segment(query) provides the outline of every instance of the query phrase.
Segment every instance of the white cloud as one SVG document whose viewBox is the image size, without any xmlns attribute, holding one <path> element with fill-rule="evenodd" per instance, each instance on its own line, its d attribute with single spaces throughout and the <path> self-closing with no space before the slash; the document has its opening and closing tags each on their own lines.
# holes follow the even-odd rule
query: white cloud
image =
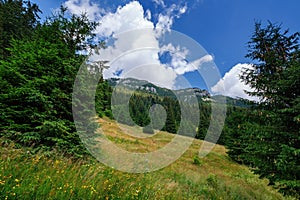
<svg viewBox="0 0 300 200">
<path fill-rule="evenodd" d="M 151 11 L 149 10 L 147 10 L 145 15 L 146 19 L 150 21 L 152 16 L 151 13 Z"/>
<path fill-rule="evenodd" d="M 154 3 L 160 6 L 165 7 L 166 6 L 164 2 L 164 0 L 152 0 Z"/>
<path fill-rule="evenodd" d="M 187 5 L 179 5 L 173 4 L 169 7 L 161 0 L 156 0 L 156 3 L 164 7 L 164 12 L 158 15 L 158 21 L 156 25 L 151 20 L 151 13 L 149 9 L 145 11 L 142 5 L 137 1 L 132 1 L 123 6 L 119 6 L 114 12 L 105 12 L 100 10 L 98 5 L 90 3 L 90 0 L 68 0 L 65 4 L 73 14 L 80 14 L 84 11 L 89 11 L 88 13 L 91 20 L 96 19 L 100 25 L 96 28 L 96 33 L 99 37 L 112 39 L 107 48 L 101 50 L 100 55 L 94 55 L 89 60 L 108 60 L 109 69 L 104 70 L 103 74 L 104 78 L 118 77 L 123 78 L 130 77 L 149 81 L 160 86 L 170 88 L 174 88 L 176 79 L 180 76 L 187 72 L 196 71 L 204 62 L 208 62 L 213 59 L 209 54 L 201 58 L 190 61 L 192 62 L 187 61 L 189 51 L 185 48 L 179 46 L 175 47 L 171 44 L 161 47 L 159 43 L 159 37 L 166 31 L 170 31 L 175 18 L 178 18 L 187 11 Z M 159 54 L 164 51 L 169 51 L 172 56 L 171 63 L 162 64 L 159 58 Z M 99 18 L 99 12 L 102 14 Z"/>
<path fill-rule="evenodd" d="M 145 17 L 144 14 L 144 10 L 142 6 L 139 2 L 135 1 L 133 1 L 129 3 L 122 7 L 119 6 L 116 11 L 117 12 L 112 13 L 108 13 L 104 16 L 102 18 L 100 21 L 100 25 L 97 29 L 97 33 L 102 36 L 109 36 L 113 34 L 114 33 L 121 33 L 127 31 L 133 30 L 139 28 L 139 29 L 148 28 L 154 28 L 154 27 L 153 23 L 149 20 L 149 10 Z"/>
<path fill-rule="evenodd" d="M 139 66 L 135 68 L 133 68 L 129 71 L 127 72 L 126 76 L 143 80 L 147 80 L 158 86 L 169 88 L 174 88 L 175 81 L 178 75 L 176 73 L 173 69 L 165 65 L 158 64 L 152 63 L 154 64 L 148 64 Z"/>
<path fill-rule="evenodd" d="M 166 52 L 170 53 L 172 57 L 171 62 L 169 65 L 172 69 L 173 68 L 177 75 L 182 75 L 188 72 L 192 72 L 198 70 L 200 66 L 204 63 L 213 61 L 213 57 L 210 55 L 206 55 L 200 58 L 193 61 L 189 61 L 186 59 L 189 53 L 189 50 L 185 48 L 183 48 L 179 46 L 175 47 L 171 44 L 169 44 L 161 47 L 160 55 L 161 53 L 162 55 L 165 51 Z"/>
<path fill-rule="evenodd" d="M 170 54 L 172 57 L 172 59 L 170 65 L 175 69 L 182 67 L 184 67 L 187 65 L 188 61 L 185 59 L 189 53 L 188 49 L 184 48 L 183 48 L 179 46 L 174 47 L 173 44 L 169 43 L 168 45 L 165 45 L 160 48 L 160 54 L 166 53 L 166 52 Z"/>
<path fill-rule="evenodd" d="M 97 29 L 97 34 L 101 36 L 115 38 L 113 45 L 107 46 L 109 47 L 101 51 L 100 59 L 98 55 L 91 59 L 98 60 L 109 60 L 110 68 L 104 71 L 104 78 L 116 77 L 116 71 L 123 71 L 117 76 L 122 78 L 131 77 L 149 81 L 158 85 L 170 88 L 172 88 L 173 83 L 176 78 L 176 73 L 160 63 L 158 55 L 159 49 L 159 43 L 156 37 L 156 35 L 153 22 L 150 21 L 151 15 L 150 11 L 143 12 L 145 11 L 138 1 L 133 1 L 120 8 L 119 6 L 115 13 L 108 13 L 99 21 L 100 25 Z"/>
<path fill-rule="evenodd" d="M 211 89 L 214 94 L 221 94 L 227 96 L 233 97 L 234 98 L 238 97 L 246 99 L 258 101 L 259 99 L 255 97 L 250 96 L 243 91 L 254 91 L 249 86 L 242 82 L 239 78 L 239 76 L 244 68 L 252 68 L 252 64 L 248 64 L 244 63 L 246 64 L 238 64 L 233 67 L 230 71 L 226 73 L 222 79 L 214 86 Z"/>
<path fill-rule="evenodd" d="M 203 57 L 196 60 L 190 63 L 188 63 L 185 65 L 181 65 L 180 67 L 176 68 L 175 69 L 176 73 L 180 75 L 182 75 L 188 72 L 192 72 L 198 70 L 200 66 L 204 63 L 213 61 L 213 57 L 210 55 L 207 55 L 203 56 Z"/>
<path fill-rule="evenodd" d="M 95 3 L 90 2 L 90 0 L 67 0 L 64 4 L 72 14 L 80 15 L 86 13 L 89 19 L 93 21 L 98 19 L 101 15 L 102 14 L 106 13 L 105 12 L 104 10 L 99 8 L 99 6 Z"/>
<path fill-rule="evenodd" d="M 187 9 L 187 5 L 184 6 L 179 9 L 179 13 L 182 14 L 186 13 Z"/>
<path fill-rule="evenodd" d="M 164 13 L 160 13 L 158 16 L 158 21 L 156 25 L 157 30 L 157 34 L 160 35 L 166 32 L 166 31 L 170 31 L 174 21 L 174 18 L 180 18 L 182 14 L 184 14 L 187 10 L 187 4 L 183 5 L 179 5 L 173 4 L 171 6 L 165 9 Z"/>
<path fill-rule="evenodd" d="M 184 14 L 187 10 L 187 4 L 185 3 L 184 5 L 178 4 L 179 5 L 175 4 L 172 4 L 166 11 L 168 15 L 174 15 L 176 18 L 180 18 L 182 14 Z"/>
<path fill-rule="evenodd" d="M 184 60 L 188 53 L 186 49 L 181 49 L 178 47 L 168 46 L 169 50 L 173 52 L 172 61 L 169 65 L 161 63 L 158 55 L 161 50 L 159 46 L 157 31 L 159 29 L 170 29 L 173 23 L 172 13 L 176 10 L 181 14 L 184 10 L 178 11 L 183 8 L 178 6 L 173 6 L 167 10 L 168 15 L 161 15 L 159 22 L 160 24 L 155 27 L 153 22 L 151 20 L 151 13 L 148 9 L 145 13 L 140 3 L 136 1 L 133 1 L 120 8 L 119 6 L 115 13 L 108 13 L 99 20 L 100 25 L 97 29 L 97 35 L 115 38 L 114 44 L 110 46 L 106 49 L 101 51 L 101 60 L 109 60 L 110 68 L 104 71 L 104 78 L 116 77 L 116 75 L 121 78 L 130 77 L 146 80 L 163 87 L 173 88 L 177 76 L 183 74 L 184 70 L 189 71 L 193 70 L 191 66 L 195 67 L 195 63 L 189 64 Z M 177 14 L 173 16 L 180 16 Z M 121 73 L 115 73 L 121 71 Z"/>
<path fill-rule="evenodd" d="M 159 14 L 158 19 L 158 23 L 157 21 L 156 27 L 159 32 L 158 31 L 159 36 L 160 34 L 165 32 L 166 31 L 170 31 L 171 27 L 173 23 L 173 16 L 167 15 Z"/>
</svg>

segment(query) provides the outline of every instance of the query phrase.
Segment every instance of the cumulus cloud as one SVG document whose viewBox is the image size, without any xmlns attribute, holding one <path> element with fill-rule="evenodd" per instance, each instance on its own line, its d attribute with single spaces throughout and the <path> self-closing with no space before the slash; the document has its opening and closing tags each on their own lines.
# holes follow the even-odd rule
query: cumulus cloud
<svg viewBox="0 0 300 200">
<path fill-rule="evenodd" d="M 106 37 L 114 38 L 113 45 L 107 46 L 109 47 L 101 51 L 100 59 L 99 56 L 93 59 L 109 60 L 110 68 L 104 71 L 104 78 L 117 77 L 124 78 L 129 77 L 147 80 L 156 84 L 167 87 L 171 87 L 174 78 L 174 74 L 164 66 L 160 64 L 158 56 L 159 47 L 159 43 L 156 36 L 153 22 L 149 21 L 150 15 L 150 11 L 144 12 L 144 10 L 138 1 L 133 1 L 123 6 L 118 8 L 116 12 L 106 14 L 100 21 L 100 25 L 97 30 L 97 34 Z M 118 71 L 122 71 L 122 73 L 115 73 Z"/>
<path fill-rule="evenodd" d="M 144 13 L 144 9 L 140 3 L 136 1 L 133 1 L 122 7 L 120 5 L 114 13 L 110 12 L 103 16 L 100 21 L 100 25 L 97 29 L 97 33 L 102 36 L 110 36 L 114 33 L 117 33 L 116 34 L 132 30 L 139 28 L 139 29 L 148 28 L 154 28 L 154 27 L 153 23 L 149 20 L 150 15 L 150 11 L 147 11 L 147 13 Z"/>
<path fill-rule="evenodd" d="M 123 6 L 119 6 L 115 11 L 111 12 L 100 10 L 98 5 L 91 3 L 90 0 L 68 0 L 65 4 L 73 14 L 80 14 L 84 11 L 88 11 L 88 15 L 91 20 L 96 19 L 100 24 L 97 28 L 95 33 L 101 38 L 108 38 L 106 49 L 101 49 L 100 55 L 94 55 L 90 57 L 90 61 L 107 60 L 110 68 L 103 71 L 103 75 L 105 79 L 114 77 L 123 78 L 131 77 L 148 81 L 163 87 L 171 88 L 175 88 L 175 82 L 178 77 L 188 72 L 196 71 L 203 63 L 212 61 L 212 57 L 208 55 L 188 61 L 187 58 L 190 52 L 186 48 L 179 46 L 174 47 L 172 44 L 162 46 L 159 41 L 159 37 L 163 35 L 166 31 L 170 31 L 175 18 L 178 18 L 187 11 L 187 4 L 174 4 L 167 6 L 163 0 L 155 0 L 155 2 L 164 8 L 162 13 L 158 14 L 157 24 L 151 21 L 152 15 L 150 10 L 145 11 L 142 5 L 137 1 L 132 1 Z M 169 51 L 172 58 L 170 62 L 162 64 L 159 57 L 160 53 L 165 51 Z M 99 18 L 99 12 L 101 15 Z"/>
<path fill-rule="evenodd" d="M 254 90 L 244 83 L 239 79 L 239 76 L 244 68 L 252 68 L 252 64 L 240 64 L 242 63 L 235 65 L 230 71 L 226 73 L 222 79 L 214 86 L 211 89 L 214 94 L 221 94 L 227 96 L 229 96 L 235 98 L 237 97 L 252 100 L 258 101 L 259 99 L 256 97 L 249 96 L 249 95 L 245 93 L 245 89 L 247 91 L 252 91 Z"/>
</svg>

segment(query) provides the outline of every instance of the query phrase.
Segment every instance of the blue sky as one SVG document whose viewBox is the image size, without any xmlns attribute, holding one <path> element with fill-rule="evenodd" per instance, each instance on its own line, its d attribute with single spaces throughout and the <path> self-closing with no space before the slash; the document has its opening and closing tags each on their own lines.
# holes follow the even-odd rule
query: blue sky
<svg viewBox="0 0 300 200">
<path fill-rule="evenodd" d="M 169 16 L 173 15 L 171 29 L 181 32 L 192 38 L 204 47 L 208 54 L 212 55 L 214 62 L 220 71 L 222 77 L 230 79 L 235 76 L 231 73 L 238 73 L 238 70 L 232 69 L 238 65 L 239 67 L 252 61 L 245 58 L 247 51 L 246 45 L 250 38 L 254 29 L 254 24 L 256 20 L 266 24 L 269 19 L 271 22 L 282 23 L 283 28 L 289 28 L 292 33 L 300 30 L 300 11 L 299 13 L 300 4 L 299 0 L 202 0 L 191 0 L 187 1 L 181 0 L 140 0 L 139 2 L 143 8 L 145 13 L 148 9 L 151 13 L 151 20 L 154 24 L 158 22 L 159 15 L 162 14 Z M 124 6 L 132 1 L 127 0 L 93 0 L 89 1 L 97 4 L 98 7 L 103 9 L 108 12 L 115 13 L 117 6 Z M 67 1 L 59 0 L 50 1 L 38 0 L 32 0 L 37 3 L 43 12 L 43 17 L 50 15 L 51 11 Z M 238 96 L 239 91 L 235 94 L 230 94 L 229 90 L 234 88 L 230 85 L 226 86 L 227 83 L 234 84 L 240 84 L 235 80 L 227 80 L 223 82 L 229 96 Z M 197 83 L 192 80 L 193 84 L 200 87 L 206 87 L 201 83 Z M 80 2 L 89 0 L 67 0 L 70 2 Z M 173 5 L 177 5 L 178 9 L 169 10 Z M 245 89 L 243 85 L 237 85 L 239 89 Z M 196 75 L 190 75 L 191 79 L 195 79 Z M 182 14 L 180 8 L 186 9 Z"/>
<path fill-rule="evenodd" d="M 273 22 L 283 23 L 283 27 L 288 27 L 292 31 L 300 31 L 300 9 L 300 1 L 296 0 L 289 0 L 285 1 L 281 0 L 205 0 L 202 3 L 185 15 L 182 16 L 178 21 L 174 23 L 173 29 L 181 31 L 195 39 L 204 46 L 207 51 L 215 56 L 215 62 L 223 73 L 229 70 L 234 65 L 239 62 L 250 62 L 243 57 L 247 52 L 246 44 L 249 40 L 254 29 L 254 24 L 255 20 L 260 20 L 265 23 L 269 20 Z"/>
</svg>

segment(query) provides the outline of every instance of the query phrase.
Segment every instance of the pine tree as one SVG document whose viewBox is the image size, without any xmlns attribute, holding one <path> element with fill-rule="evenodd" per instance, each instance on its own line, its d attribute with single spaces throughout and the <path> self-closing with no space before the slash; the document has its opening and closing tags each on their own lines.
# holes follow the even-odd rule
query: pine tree
<svg viewBox="0 0 300 200">
<path fill-rule="evenodd" d="M 260 175 L 269 179 L 271 184 L 279 183 L 280 190 L 288 194 L 299 194 L 300 188 L 300 149 L 299 136 L 300 120 L 299 116 L 300 76 L 300 55 L 298 39 L 299 39 L 299 33 L 289 34 L 289 30 L 283 31 L 280 25 L 269 23 L 266 27 L 262 27 L 261 23 L 255 24 L 255 31 L 249 43 L 249 53 L 246 55 L 255 62 L 252 69 L 245 69 L 241 77 L 244 82 L 254 89 L 254 92 L 247 92 L 251 95 L 260 97 L 261 101 L 258 108 L 254 109 L 255 117 L 251 124 L 247 124 L 246 131 L 248 139 L 246 141 L 245 152 L 241 153 L 245 160 L 249 161 L 257 170 Z"/>
<path fill-rule="evenodd" d="M 70 19 L 64 16 L 65 8 L 57 16 L 54 16 L 43 24 L 35 27 L 32 31 L 30 38 L 12 39 L 8 51 L 8 55 L 5 60 L 0 60 L 0 83 L 1 87 L 0 102 L 0 135 L 11 139 L 25 145 L 37 146 L 44 145 L 51 147 L 55 146 L 71 152 L 76 149 L 80 149 L 84 151 L 80 144 L 80 140 L 76 132 L 73 120 L 72 109 L 72 98 L 73 86 L 77 72 L 81 64 L 84 60 L 85 56 L 77 54 L 77 51 L 82 50 L 88 47 L 87 39 L 94 36 L 90 33 L 94 30 L 95 26 L 94 22 L 89 22 L 85 16 L 72 16 Z M 71 40 L 69 37 L 70 34 L 74 36 Z"/>
</svg>

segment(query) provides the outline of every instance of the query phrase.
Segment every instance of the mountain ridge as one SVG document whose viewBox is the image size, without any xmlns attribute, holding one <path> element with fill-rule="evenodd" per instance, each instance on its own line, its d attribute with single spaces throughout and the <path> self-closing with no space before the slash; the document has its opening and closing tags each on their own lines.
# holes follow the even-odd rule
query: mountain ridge
<svg viewBox="0 0 300 200">
<path fill-rule="evenodd" d="M 120 87 L 124 87 L 130 90 L 134 90 L 147 93 L 150 94 L 155 94 L 159 96 L 165 96 L 172 97 L 176 98 L 177 95 L 180 95 L 182 97 L 189 98 L 190 94 L 195 94 L 198 100 L 203 101 L 216 101 L 222 103 L 221 99 L 225 97 L 226 99 L 226 104 L 234 106 L 243 107 L 248 107 L 251 105 L 251 101 L 241 98 L 235 98 L 223 95 L 211 95 L 208 90 L 204 89 L 201 89 L 197 87 L 184 88 L 182 89 L 173 90 L 162 87 L 160 87 L 150 82 L 145 80 L 141 80 L 133 78 L 108 78 L 110 79 L 106 79 L 111 87 L 115 87 L 116 86 Z M 174 93 L 175 91 L 176 95 Z"/>
</svg>

